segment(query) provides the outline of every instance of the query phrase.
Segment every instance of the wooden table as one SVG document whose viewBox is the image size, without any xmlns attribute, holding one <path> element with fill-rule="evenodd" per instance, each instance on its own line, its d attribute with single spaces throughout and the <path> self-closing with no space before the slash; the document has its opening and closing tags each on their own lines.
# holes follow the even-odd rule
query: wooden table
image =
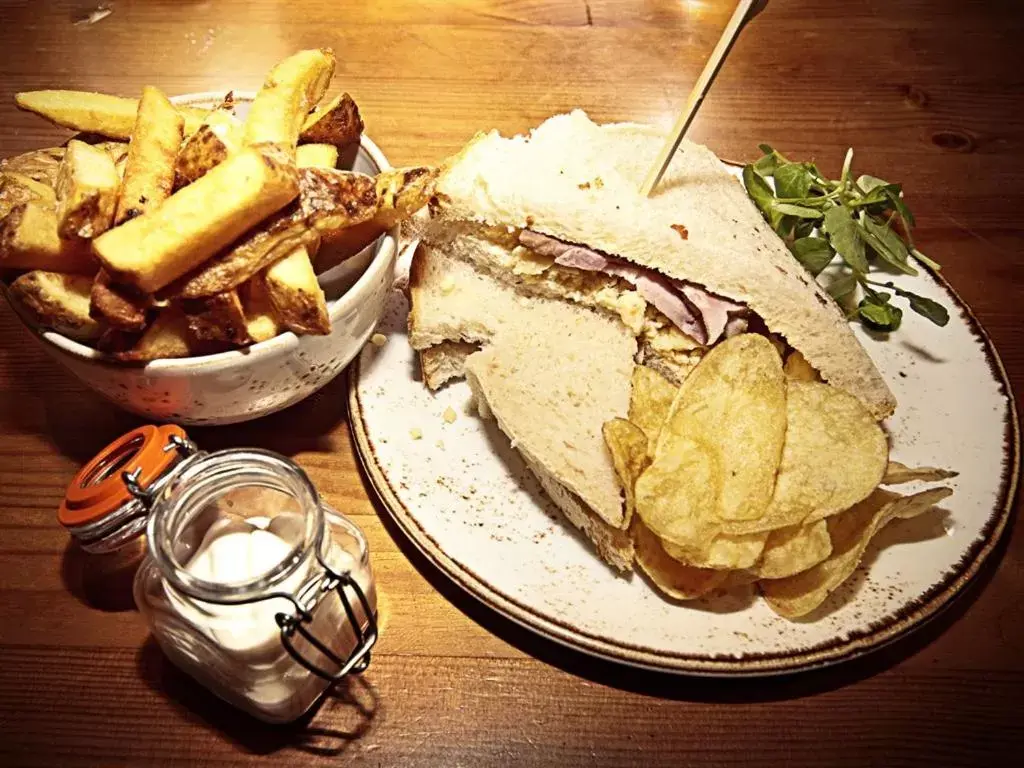
<svg viewBox="0 0 1024 768">
<path fill-rule="evenodd" d="M 5 305 L 0 319 L 0 763 L 53 765 L 144 764 L 335 764 L 401 766 L 770 764 L 819 765 L 991 764 L 1024 741 L 1024 536 L 1019 528 L 969 596 L 919 634 L 851 666 L 789 678 L 745 682 L 666 678 L 595 662 L 534 638 L 462 597 L 379 520 L 358 473 L 346 423 L 344 380 L 284 413 L 238 427 L 194 430 L 195 440 L 209 448 L 252 444 L 294 456 L 333 504 L 353 515 L 369 536 L 385 605 L 384 633 L 370 671 L 322 709 L 308 730 L 267 728 L 223 706 L 162 659 L 120 583 L 99 585 L 54 518 L 65 485 L 84 459 L 136 422 L 88 391 L 36 349 Z M 336 83 L 355 95 L 372 136 L 396 164 L 437 161 L 483 127 L 519 132 L 553 114 L 581 105 L 597 120 L 671 121 L 732 9 L 719 0 L 537 0 L 369 3 L 362 0 L 115 0 L 112 15 L 93 25 L 72 24 L 93 2 L 4 2 L 0 39 L 0 153 L 7 155 L 62 141 L 67 134 L 13 108 L 13 92 L 52 86 L 134 94 L 151 82 L 172 94 L 230 87 L 255 89 L 272 63 L 299 48 L 331 45 L 340 57 Z M 903 182 L 919 222 L 918 240 L 978 314 L 1001 352 L 1018 397 L 1024 392 L 1024 120 L 1023 17 L 1018 0 L 777 0 L 743 33 L 691 133 L 726 158 L 751 158 L 762 140 L 837 172 L 845 147 L 856 146 L 860 167 Z"/>
</svg>

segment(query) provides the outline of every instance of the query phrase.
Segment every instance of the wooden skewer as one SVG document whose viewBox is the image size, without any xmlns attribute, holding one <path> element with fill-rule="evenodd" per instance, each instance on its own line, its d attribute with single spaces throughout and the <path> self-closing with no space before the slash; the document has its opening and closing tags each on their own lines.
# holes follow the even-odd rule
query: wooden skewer
<svg viewBox="0 0 1024 768">
<path fill-rule="evenodd" d="M 744 25 L 761 11 L 767 4 L 767 0 L 740 0 L 689 96 L 684 108 L 641 187 L 641 194 L 645 197 L 649 196 L 662 177 L 704 99 L 724 61 Z"/>
</svg>

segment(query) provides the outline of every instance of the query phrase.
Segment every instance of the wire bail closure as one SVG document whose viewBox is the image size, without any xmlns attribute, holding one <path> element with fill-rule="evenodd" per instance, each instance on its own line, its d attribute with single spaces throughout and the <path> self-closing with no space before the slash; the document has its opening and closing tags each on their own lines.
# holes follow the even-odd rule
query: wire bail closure
<svg viewBox="0 0 1024 768">
<path fill-rule="evenodd" d="M 289 601 L 296 608 L 293 614 L 279 612 L 274 616 L 280 630 L 281 643 L 290 656 L 306 670 L 332 683 L 336 683 L 348 674 L 359 674 L 366 670 L 371 660 L 371 651 L 377 640 L 378 628 L 374 613 L 365 594 L 350 572 L 338 574 L 324 560 L 320 552 L 322 534 L 315 547 L 317 561 L 324 573 L 305 590 L 313 600 L 308 609 L 292 593 L 276 592 L 252 598 L 235 600 L 201 597 L 178 585 L 174 587 L 197 601 L 223 605 L 243 605 L 279 598 Z M 337 593 L 357 640 L 356 646 L 347 659 L 341 659 L 306 627 L 313 621 L 313 612 L 323 598 L 333 590 Z M 155 495 L 151 489 L 142 487 L 139 482 L 140 469 L 122 472 L 122 479 L 129 492 L 149 511 L 152 507 Z M 340 669 L 333 673 L 323 669 L 304 657 L 294 645 L 294 637 L 297 632 L 321 654 Z M 199 448 L 189 439 L 172 433 L 163 449 L 165 453 L 176 449 L 184 459 L 196 454 Z M 366 629 L 358 619 L 346 589 L 352 589 L 366 619 Z"/>
<path fill-rule="evenodd" d="M 334 590 L 338 595 L 357 640 L 356 646 L 346 660 L 340 658 L 310 632 L 306 625 L 312 622 L 312 612 L 303 607 L 297 599 L 290 598 L 296 609 L 296 614 L 277 613 L 274 618 L 280 628 L 282 645 L 293 659 L 310 672 L 333 683 L 350 674 L 359 674 L 366 670 L 371 660 L 371 650 L 379 636 L 376 618 L 362 589 L 349 572 L 340 574 L 331 569 L 317 551 L 316 559 L 324 570 L 324 575 L 316 586 L 313 610 L 323 597 Z M 333 673 L 319 667 L 301 655 L 292 643 L 296 632 L 325 657 L 340 669 Z M 368 624 L 365 629 L 355 614 L 352 603 L 346 593 L 346 588 L 353 590 Z"/>
</svg>

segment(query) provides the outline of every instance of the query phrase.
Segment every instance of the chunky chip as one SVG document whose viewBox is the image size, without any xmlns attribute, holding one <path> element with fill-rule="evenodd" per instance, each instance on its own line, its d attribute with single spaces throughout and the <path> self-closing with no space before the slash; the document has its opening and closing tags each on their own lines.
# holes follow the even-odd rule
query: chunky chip
<svg viewBox="0 0 1024 768">
<path fill-rule="evenodd" d="M 330 49 L 315 49 L 301 51 L 283 60 L 271 70 L 251 106 L 245 122 L 243 140 L 246 145 L 273 144 L 293 157 L 301 129 L 309 112 L 321 99 L 329 84 L 335 69 L 335 56 Z"/>
<path fill-rule="evenodd" d="M 377 181 L 372 177 L 359 173 L 338 170 L 306 167 L 297 170 L 299 200 L 252 229 L 226 249 L 215 255 L 168 289 L 166 294 L 186 298 L 199 298 L 235 288 L 271 264 L 302 246 L 312 253 L 319 247 L 321 237 L 372 219 L 379 203 L 375 188 Z M 223 163 L 193 185 L 182 190 L 179 195 L 200 184 L 246 153 L 242 152 Z"/>
<path fill-rule="evenodd" d="M 95 274 L 97 266 L 86 242 L 77 240 L 66 240 L 59 237 L 57 213 L 54 207 L 47 202 L 31 201 L 14 207 L 0 222 L 0 268 L 44 271 L 90 275 Z"/>
<path fill-rule="evenodd" d="M 772 531 L 766 541 L 761 561 L 754 569 L 758 577 L 770 579 L 779 579 L 794 575 L 813 567 L 827 558 L 833 549 L 827 526 L 827 521 L 821 520 L 805 526 L 801 525 L 790 526 Z"/>
<path fill-rule="evenodd" d="M 336 147 L 344 147 L 359 141 L 364 127 L 357 105 L 349 94 L 343 93 L 325 104 L 319 106 L 308 115 L 301 129 L 301 137 L 304 141 L 328 144 Z"/>
<path fill-rule="evenodd" d="M 115 356 L 121 360 L 144 362 L 158 359 L 187 357 L 196 354 L 195 342 L 191 339 L 186 316 L 176 307 L 172 306 L 160 313 L 132 347 L 125 351 L 116 352 Z"/>
<path fill-rule="evenodd" d="M 239 287 L 239 292 L 243 305 L 247 332 L 254 342 L 266 341 L 278 335 L 282 330 L 275 317 L 274 312 L 261 277 L 256 277 Z"/>
<path fill-rule="evenodd" d="M 828 519 L 827 526 L 833 551 L 827 559 L 810 569 L 784 579 L 766 579 L 759 582 L 760 589 L 773 610 L 787 618 L 795 618 L 806 615 L 822 604 L 833 591 L 852 574 L 861 560 L 872 537 L 893 519 L 908 519 L 921 514 L 952 493 L 951 489 L 943 487 L 928 490 L 909 496 L 900 496 L 889 491 L 879 490 L 851 509 Z"/>
<path fill-rule="evenodd" d="M 149 311 L 153 304 L 152 297 L 137 290 L 132 287 L 113 283 L 105 270 L 100 270 L 96 276 L 91 289 L 90 306 L 90 315 L 95 319 L 104 321 L 110 326 L 119 330 L 129 332 L 139 332 L 145 329 Z"/>
<path fill-rule="evenodd" d="M 92 239 L 108 229 L 112 222 L 117 204 L 120 181 L 111 155 L 103 150 L 77 140 L 70 140 L 59 169 L 56 184 L 56 210 L 59 236 L 63 238 Z"/>
<path fill-rule="evenodd" d="M 727 523 L 724 527 L 729 533 L 745 533 L 769 530 L 823 519 L 848 508 L 866 497 L 876 488 L 884 473 L 888 454 L 887 440 L 881 428 L 856 398 L 827 384 L 790 380 L 787 385 L 787 428 L 784 447 L 773 494 L 768 509 L 760 519 Z"/>
<path fill-rule="evenodd" d="M 730 575 L 730 571 L 697 568 L 680 563 L 665 552 L 660 539 L 638 520 L 634 520 L 633 527 L 636 546 L 635 550 L 637 563 L 657 589 L 672 598 L 679 600 L 691 600 L 699 598 L 723 584 Z"/>
<path fill-rule="evenodd" d="M 0 173 L 0 218 L 6 217 L 14 208 L 24 203 L 33 202 L 43 207 L 55 208 L 56 202 L 55 190 L 47 185 L 21 173 L 4 171 Z"/>
<path fill-rule="evenodd" d="M 299 145 L 296 150 L 296 167 L 312 167 L 335 168 L 337 164 L 339 155 L 337 147 L 329 144 L 314 143 Z"/>
<path fill-rule="evenodd" d="M 55 184 L 60 162 L 63 157 L 65 150 L 61 147 L 35 150 L 0 161 L 0 171 L 19 173 L 52 188 Z"/>
<path fill-rule="evenodd" d="M 240 345 L 251 343 L 247 328 L 247 320 L 238 291 L 231 290 L 199 299 L 183 300 L 180 306 L 186 315 L 189 331 L 197 342 L 224 342 Z"/>
<path fill-rule="evenodd" d="M 768 339 L 754 334 L 740 334 L 712 349 L 682 385 L 656 444 L 653 463 L 636 483 L 637 513 L 657 536 L 678 548 L 679 552 L 698 561 L 705 556 L 713 539 L 721 532 L 722 523 L 755 520 L 763 515 L 771 499 L 776 474 L 781 458 L 786 428 L 786 390 L 780 357 Z"/>
<path fill-rule="evenodd" d="M 184 120 L 160 89 L 147 86 L 139 102 L 138 114 L 129 145 L 114 221 L 118 225 L 156 208 L 170 195 L 173 187 L 175 158 L 183 138 Z"/>
<path fill-rule="evenodd" d="M 631 383 L 631 395 L 628 416 L 629 421 L 639 427 L 648 438 L 650 455 L 653 455 L 658 436 L 669 413 L 678 389 L 660 373 L 649 367 L 639 365 L 634 368 Z"/>
<path fill-rule="evenodd" d="M 316 264 L 318 273 L 322 273 L 362 251 L 390 228 L 411 217 L 428 203 L 433 193 L 439 172 L 439 168 L 421 167 L 391 169 L 380 173 L 375 180 L 375 209 L 371 217 L 362 221 L 347 223 L 343 226 L 330 225 L 318 228 L 327 246 L 319 255 Z"/>
<path fill-rule="evenodd" d="M 318 282 L 307 247 L 299 246 L 266 268 L 262 273 L 263 283 L 279 324 L 289 330 L 302 334 L 328 334 L 332 328 L 325 296 Z"/>
<path fill-rule="evenodd" d="M 11 295 L 24 307 L 37 324 L 78 340 L 88 340 L 98 338 L 102 330 L 99 324 L 89 315 L 89 292 L 92 279 L 86 276 L 36 270 L 20 275 L 10 286 Z"/>
<path fill-rule="evenodd" d="M 926 482 L 939 481 L 955 477 L 959 474 L 954 471 L 928 466 L 913 468 L 896 461 L 890 461 L 881 482 L 884 485 L 893 485 L 916 481 L 922 481 Z"/>
<path fill-rule="evenodd" d="M 116 139 L 126 140 L 130 137 L 136 122 L 138 100 L 96 93 L 64 90 L 44 90 L 19 93 L 15 95 L 16 104 L 21 109 L 35 113 L 56 124 L 80 132 L 97 134 Z M 185 130 L 188 135 L 198 128 L 205 116 L 206 110 L 180 105 L 177 110 L 185 120 Z"/>
<path fill-rule="evenodd" d="M 614 469 L 625 494 L 625 512 L 623 528 L 628 527 L 633 515 L 635 507 L 634 485 L 648 464 L 647 445 L 647 437 L 639 427 L 625 419 L 617 418 L 605 423 L 602 428 L 604 440 L 612 459 Z"/>
<path fill-rule="evenodd" d="M 212 111 L 197 131 L 187 138 L 178 151 L 174 163 L 174 187 L 179 188 L 195 181 L 216 166 L 241 149 L 243 124 L 233 113 L 231 107 L 232 102 L 226 101 L 223 105 Z"/>
</svg>

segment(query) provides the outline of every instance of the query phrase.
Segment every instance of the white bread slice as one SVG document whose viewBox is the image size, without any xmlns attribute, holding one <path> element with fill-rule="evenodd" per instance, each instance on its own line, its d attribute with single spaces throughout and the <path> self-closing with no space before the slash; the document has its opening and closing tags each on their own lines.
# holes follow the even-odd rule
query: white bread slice
<svg viewBox="0 0 1024 768">
<path fill-rule="evenodd" d="M 479 272 L 468 262 L 456 259 L 446 252 L 421 243 L 414 255 L 410 270 L 409 289 L 411 300 L 409 323 L 409 341 L 414 350 L 422 350 L 445 341 L 458 341 L 476 343 L 487 342 L 510 325 L 521 325 L 523 308 L 533 302 Z"/>
<path fill-rule="evenodd" d="M 664 138 L 658 129 L 634 124 L 595 125 L 582 111 L 550 118 L 527 137 L 502 138 L 496 131 L 479 135 L 448 163 L 437 184 L 434 218 L 424 235 L 428 242 L 442 236 L 445 228 L 463 221 L 531 229 L 564 240 L 585 245 L 702 286 L 711 292 L 746 304 L 815 367 L 826 381 L 857 396 L 878 420 L 892 414 L 896 400 L 834 302 L 791 255 L 783 242 L 771 231 L 742 188 L 708 148 L 684 141 L 652 199 L 643 198 L 637 191 Z M 673 225 L 684 227 L 685 237 Z"/>
<path fill-rule="evenodd" d="M 609 320 L 587 311 L 573 313 L 548 312 L 548 304 L 561 308 L 572 306 L 553 302 L 545 302 L 523 317 L 520 334 L 504 334 L 466 359 L 464 368 L 470 387 L 487 405 L 503 431 L 524 456 L 547 471 L 578 496 L 607 523 L 618 528 L 624 524 L 622 493 L 604 444 L 601 425 L 628 412 L 635 340 Z"/>
<path fill-rule="evenodd" d="M 600 430 L 607 420 L 628 413 L 631 375 L 637 350 L 635 338 L 619 321 L 565 301 L 523 297 L 510 287 L 475 270 L 472 265 L 422 244 L 415 254 L 410 274 L 410 341 L 420 352 L 427 386 L 437 386 L 464 369 L 482 416 L 492 416 L 522 455 L 550 497 L 572 523 L 592 540 L 604 559 L 621 570 L 631 569 L 633 545 L 624 525 L 623 497 Z"/>
</svg>

